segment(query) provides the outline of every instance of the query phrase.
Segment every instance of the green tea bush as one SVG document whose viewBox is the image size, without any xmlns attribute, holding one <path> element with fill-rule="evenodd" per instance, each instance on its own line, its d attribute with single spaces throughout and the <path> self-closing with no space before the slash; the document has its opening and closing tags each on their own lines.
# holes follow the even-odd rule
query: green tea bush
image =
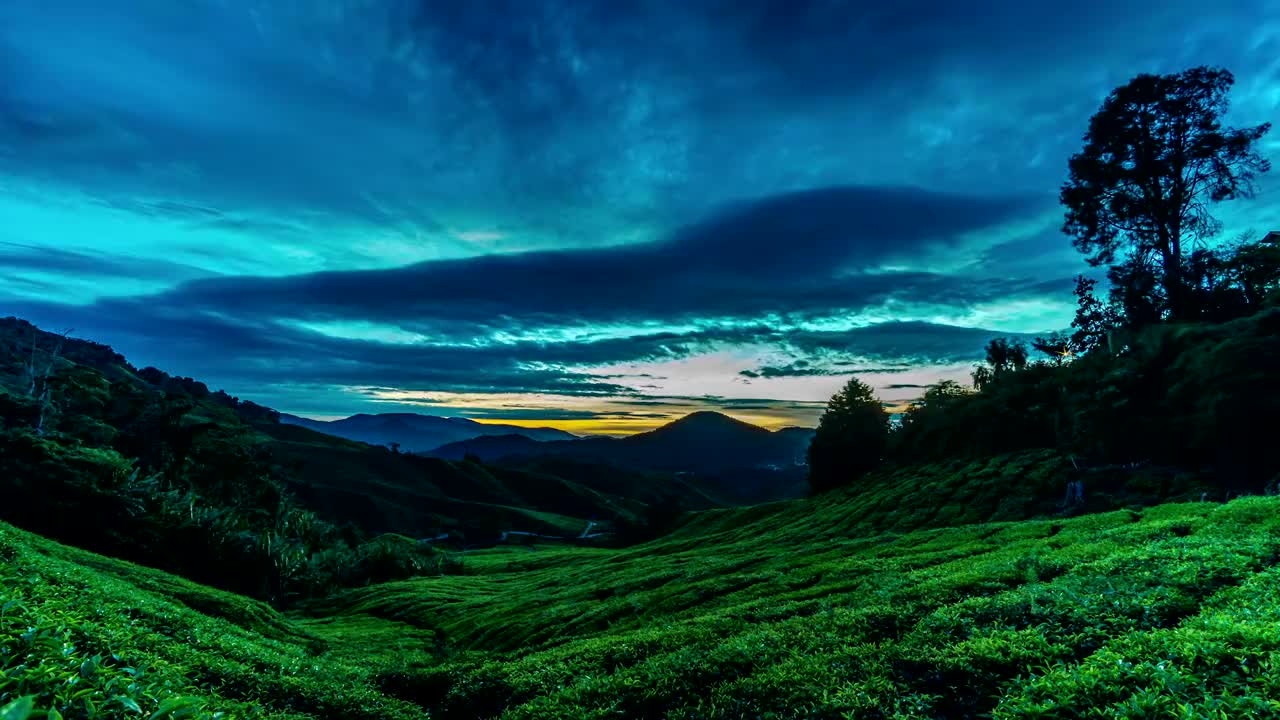
<svg viewBox="0 0 1280 720">
<path fill-rule="evenodd" d="M 0 705 L 2 718 L 190 718 L 265 718 L 360 717 L 417 718 L 422 714 L 411 705 L 385 697 L 373 687 L 370 669 L 334 657 L 327 644 L 260 603 L 151 570 L 51 543 L 0 524 Z"/>
<path fill-rule="evenodd" d="M 5 677 L 0 703 L 33 697 L 33 712 L 85 713 L 90 701 L 99 717 L 130 716 L 119 695 L 152 714 L 170 697 L 187 698 L 191 711 L 230 717 L 641 718 L 995 718 L 1274 717 L 1280 698 L 1275 662 L 1280 650 L 1280 609 L 1274 591 L 1280 569 L 1280 498 L 1246 498 L 1226 504 L 1195 503 L 1058 519 L 926 529 L 894 534 L 849 534 L 847 519 L 857 498 L 838 495 L 751 511 L 749 523 L 695 516 L 669 537 L 625 550 L 578 548 L 484 551 L 468 557 L 468 573 L 361 586 L 303 606 L 305 614 L 284 617 L 266 605 L 158 572 L 78 551 L 0 526 L 5 602 L 15 615 L 0 637 Z M 406 538 L 380 538 L 398 559 Z M 45 633 L 43 643 L 25 644 L 29 627 Z M 88 677 L 66 685 L 91 658 Z M 142 668 L 141 682 L 125 670 Z"/>
<path fill-rule="evenodd" d="M 576 563 L 477 565 L 479 575 L 403 582 L 342 593 L 316 614 L 371 617 L 435 630 L 445 644 L 405 665 L 379 673 L 379 688 L 446 718 L 688 718 L 1273 717 L 1280 697 L 1274 675 L 1280 626 L 1274 597 L 1265 597 L 1280 563 L 1280 498 L 1247 498 L 1229 503 L 1172 505 L 1064 519 L 922 530 L 904 534 L 857 537 L 840 533 L 857 497 L 836 495 L 755 514 L 744 526 L 696 516 L 669 538 L 621 552 L 579 555 Z"/>
</svg>

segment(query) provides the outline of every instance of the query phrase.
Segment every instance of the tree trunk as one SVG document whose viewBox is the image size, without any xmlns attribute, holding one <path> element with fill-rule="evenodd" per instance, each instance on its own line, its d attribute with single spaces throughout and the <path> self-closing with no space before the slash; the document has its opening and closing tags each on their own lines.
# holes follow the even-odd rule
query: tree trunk
<svg viewBox="0 0 1280 720">
<path fill-rule="evenodd" d="M 1168 229 L 1165 275 L 1166 294 L 1169 308 L 1170 320 L 1177 322 L 1186 319 L 1185 315 L 1187 311 L 1186 304 L 1185 284 L 1182 270 L 1181 223 L 1176 219 Z"/>
</svg>

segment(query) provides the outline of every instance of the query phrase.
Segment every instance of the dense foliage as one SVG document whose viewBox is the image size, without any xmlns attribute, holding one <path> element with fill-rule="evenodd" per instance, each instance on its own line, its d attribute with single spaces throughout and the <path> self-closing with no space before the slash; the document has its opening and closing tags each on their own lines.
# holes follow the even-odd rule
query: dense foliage
<svg viewBox="0 0 1280 720">
<path fill-rule="evenodd" d="M 285 618 L 264 605 L 130 564 L 90 555 L 0 525 L 0 706 L 29 697 L 35 710 L 89 718 L 128 716 L 135 702 L 147 716 L 163 707 L 190 707 L 192 717 L 411 717 L 462 718 L 1049 718 L 1270 718 L 1280 713 L 1280 603 L 1280 498 L 1252 498 L 1055 519 L 874 534 L 851 518 L 856 492 L 770 506 L 700 512 L 660 541 L 625 550 L 554 547 L 493 549 L 470 557 L 467 574 L 405 581 L 352 590 L 307 607 L 310 617 Z"/>
<path fill-rule="evenodd" d="M 876 397 L 872 387 L 853 377 L 829 402 L 808 450 L 809 479 L 811 489 L 818 493 L 857 480 L 882 462 L 888 443 L 890 417 Z"/>
<path fill-rule="evenodd" d="M 420 709 L 376 692 L 369 667 L 327 651 L 328 644 L 258 601 L 204 587 L 174 576 L 63 546 L 0 523 L 0 715 L 4 720 L 143 717 L 153 719 L 285 718 L 346 717 L 421 718 Z M 416 640 L 430 634 L 401 629 L 401 638 Z"/>
<path fill-rule="evenodd" d="M 1151 326 L 1132 336 L 1126 347 L 1114 353 L 1101 349 L 1069 362 L 1040 361 L 1027 364 L 1022 370 L 998 373 L 975 390 L 947 382 L 931 388 L 905 414 L 893 439 L 895 456 L 902 462 L 974 458 L 1026 449 L 1049 448 L 1074 456 L 1080 465 L 1093 466 L 1135 463 L 1203 477 L 1216 498 L 1228 493 L 1265 492 L 1280 474 L 1280 460 L 1265 438 L 1277 427 L 1270 419 L 1280 416 L 1280 395 L 1269 389 L 1280 352 L 1280 307 L 1228 322 Z"/>
<path fill-rule="evenodd" d="M 189 378 L 173 378 L 151 367 L 137 371 L 103 345 L 57 338 L 13 319 L 2 321 L 0 336 L 0 517 L 51 537 L 183 574 L 196 580 L 277 603 L 326 592 L 340 586 L 442 572 L 444 556 L 421 544 L 384 537 L 369 539 L 358 529 L 325 522 L 296 502 L 287 487 L 289 476 L 274 460 L 250 421 L 273 418 L 274 412 L 217 392 Z"/>
<path fill-rule="evenodd" d="M 1061 192 L 1067 232 L 1094 265 L 1108 265 L 1109 292 L 1099 298 L 1096 280 L 1081 276 L 1076 285 L 1077 312 L 1070 333 L 1056 333 L 1032 343 L 1048 359 L 1032 360 L 1026 345 L 999 338 L 988 344 L 986 362 L 974 368 L 972 388 L 949 380 L 932 386 L 904 412 L 891 438 L 888 457 L 898 465 L 979 458 L 1031 449 L 1049 449 L 1073 458 L 1073 468 L 1124 465 L 1160 468 L 1166 477 L 1197 478 L 1209 496 L 1267 492 L 1280 487 L 1280 460 L 1266 438 L 1275 432 L 1280 403 L 1271 376 L 1280 365 L 1280 232 L 1231 244 L 1207 244 L 1220 229 L 1209 211 L 1212 203 L 1249 196 L 1255 176 L 1271 168 L 1254 148 L 1270 125 L 1239 129 L 1222 127 L 1233 77 L 1223 69 L 1195 68 L 1172 75 L 1141 75 L 1112 93 L 1091 120 L 1082 151 L 1070 159 L 1070 178 Z M 861 445 L 851 439 L 822 446 L 822 463 L 811 463 L 811 480 L 816 487 L 852 481 L 846 471 L 833 481 L 826 468 L 869 460 Z M 1154 490 L 1145 503 L 1166 497 Z"/>
</svg>

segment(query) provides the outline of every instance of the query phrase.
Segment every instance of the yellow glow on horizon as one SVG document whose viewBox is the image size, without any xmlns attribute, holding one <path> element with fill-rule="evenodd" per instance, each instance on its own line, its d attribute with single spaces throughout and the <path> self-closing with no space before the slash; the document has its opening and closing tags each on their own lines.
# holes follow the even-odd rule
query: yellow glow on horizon
<svg viewBox="0 0 1280 720">
<path fill-rule="evenodd" d="M 600 418 L 578 419 L 488 419 L 472 418 L 477 422 L 484 424 L 514 425 L 520 427 L 539 428 L 550 427 L 581 436 L 598 435 L 622 436 L 645 432 L 655 429 L 676 418 Z"/>
<path fill-rule="evenodd" d="M 396 407 L 396 411 L 413 411 L 416 407 L 429 414 L 468 418 L 482 423 L 554 428 L 578 435 L 627 435 L 650 431 L 696 411 L 717 411 L 742 421 L 772 430 L 790 426 L 816 427 L 828 399 L 848 380 L 848 375 L 765 378 L 744 378 L 739 371 L 775 361 L 772 357 L 739 356 L 732 353 L 718 353 L 692 358 L 591 368 L 590 373 L 662 383 L 662 387 L 624 396 L 555 395 L 550 393 L 425 391 L 355 386 L 346 390 L 366 400 Z M 876 388 L 877 395 L 891 413 L 901 412 L 922 394 L 926 386 L 948 378 L 967 385 L 972 363 L 950 363 L 913 367 L 902 372 L 850 372 Z"/>
<path fill-rule="evenodd" d="M 651 431 L 678 419 L 692 411 L 683 410 L 667 417 L 655 418 L 613 418 L 609 417 L 574 419 L 488 419 L 472 418 L 477 422 L 488 424 L 515 425 L 521 427 L 550 427 L 578 435 L 610 435 L 621 436 Z M 772 430 L 797 426 L 811 426 L 815 423 L 799 421 L 794 418 L 752 413 L 736 413 L 731 410 L 718 411 L 735 419 Z"/>
</svg>

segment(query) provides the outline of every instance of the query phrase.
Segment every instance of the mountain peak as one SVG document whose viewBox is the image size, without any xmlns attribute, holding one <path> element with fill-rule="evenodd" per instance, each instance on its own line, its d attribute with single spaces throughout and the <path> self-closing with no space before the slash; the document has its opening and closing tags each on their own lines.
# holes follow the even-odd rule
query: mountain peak
<svg viewBox="0 0 1280 720">
<path fill-rule="evenodd" d="M 715 411 L 698 411 L 684 416 L 661 427 L 653 432 L 658 432 L 679 430 L 684 431 L 711 432 L 767 432 L 762 428 Z"/>
<path fill-rule="evenodd" d="M 688 414 L 672 422 L 672 424 L 683 423 L 718 422 L 740 422 L 725 414 L 717 411 L 707 411 L 696 411 Z"/>
</svg>

